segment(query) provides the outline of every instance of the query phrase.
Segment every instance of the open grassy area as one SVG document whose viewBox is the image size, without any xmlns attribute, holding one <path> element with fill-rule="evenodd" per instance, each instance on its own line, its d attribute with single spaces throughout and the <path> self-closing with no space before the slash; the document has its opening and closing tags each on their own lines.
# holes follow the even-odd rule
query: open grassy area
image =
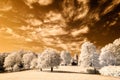
<svg viewBox="0 0 120 80">
<path fill-rule="evenodd" d="M 37 70 L 31 70 L 18 72 L 8 73 L 0 73 L 0 80 L 120 80 L 120 78 L 111 77 L 107 76 L 104 76 L 92 74 L 80 74 L 78 69 L 80 68 L 76 66 L 67 66 L 65 67 L 59 67 L 59 68 L 54 70 L 54 72 L 50 72 L 50 70 L 46 69 L 42 72 L 41 72 Z"/>
</svg>

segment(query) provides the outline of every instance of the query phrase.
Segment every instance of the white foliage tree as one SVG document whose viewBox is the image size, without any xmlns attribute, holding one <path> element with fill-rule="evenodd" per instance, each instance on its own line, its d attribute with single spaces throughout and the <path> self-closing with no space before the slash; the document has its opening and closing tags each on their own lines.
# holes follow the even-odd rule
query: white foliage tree
<svg viewBox="0 0 120 80">
<path fill-rule="evenodd" d="M 7 53 L 0 53 L 0 72 L 4 71 L 4 66 L 3 68 L 4 64 L 5 57 L 7 57 Z"/>
<path fill-rule="evenodd" d="M 115 65 L 115 57 L 113 53 L 109 50 L 107 51 L 102 51 L 99 58 L 101 66 L 104 66 Z"/>
<path fill-rule="evenodd" d="M 99 62 L 98 58 L 99 54 L 97 53 L 96 48 L 93 44 L 89 42 L 87 42 L 83 43 L 83 45 L 81 47 L 81 53 L 79 57 L 79 65 L 83 67 L 98 67 L 99 63 L 98 65 Z"/>
<path fill-rule="evenodd" d="M 27 52 L 27 53 L 23 55 L 22 60 L 23 66 L 24 64 L 24 69 L 30 69 L 31 61 L 37 57 L 33 52 Z"/>
<path fill-rule="evenodd" d="M 37 67 L 37 60 L 39 59 L 35 58 L 31 61 L 30 66 L 31 69 L 36 69 Z"/>
<path fill-rule="evenodd" d="M 51 73 L 53 71 L 53 67 L 55 67 L 59 66 L 59 65 L 61 61 L 60 54 L 59 56 L 58 52 L 52 49 L 47 49 L 43 51 L 39 57 L 38 55 L 38 65 L 39 69 L 44 68 L 51 68 Z"/>
<path fill-rule="evenodd" d="M 67 51 L 62 51 L 60 56 L 61 56 L 62 61 L 61 64 L 68 65 L 70 64 L 72 58 L 69 52 Z"/>
<path fill-rule="evenodd" d="M 103 59 L 105 58 L 107 59 L 110 60 L 108 57 L 108 56 L 105 56 L 103 57 L 103 54 L 105 55 L 106 54 L 106 55 L 108 54 L 111 55 L 112 54 L 113 57 L 112 58 L 115 58 L 112 60 L 113 61 L 112 63 L 113 65 L 120 65 L 120 38 L 115 40 L 114 42 L 107 45 L 101 49 L 101 55 L 100 55 L 100 60 L 103 60 L 99 62 L 103 63 L 104 60 L 101 59 Z M 105 67 L 108 64 L 106 63 L 106 65 L 104 64 Z M 113 63 L 113 62 L 115 62 Z M 110 64 L 111 65 L 111 63 Z M 102 57 L 103 57 L 103 58 Z M 113 61 L 114 60 L 114 61 Z M 103 65 L 103 64 L 102 65 Z"/>
<path fill-rule="evenodd" d="M 120 65 L 120 38 L 119 38 L 117 39 L 112 43 L 116 46 L 115 59 L 116 57 L 116 65 Z"/>
<path fill-rule="evenodd" d="M 106 67 L 102 67 L 99 71 L 101 75 L 112 76 L 116 77 L 120 77 L 120 66 L 104 66 Z"/>
<path fill-rule="evenodd" d="M 17 65 L 20 68 L 21 64 L 22 55 L 21 54 L 19 54 L 19 52 L 14 52 L 8 55 L 8 56 L 5 58 L 5 61 L 4 61 L 4 67 L 6 71 L 13 71 L 13 67 L 14 67 L 14 65 Z M 20 70 L 20 69 L 19 70 Z M 15 71 L 15 70 L 14 71 Z"/>
</svg>

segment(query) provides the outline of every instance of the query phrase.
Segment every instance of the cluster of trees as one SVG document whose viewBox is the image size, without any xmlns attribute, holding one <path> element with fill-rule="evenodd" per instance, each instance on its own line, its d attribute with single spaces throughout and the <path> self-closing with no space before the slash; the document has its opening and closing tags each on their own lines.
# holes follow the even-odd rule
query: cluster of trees
<svg viewBox="0 0 120 80">
<path fill-rule="evenodd" d="M 87 68 L 87 67 L 91 67 L 95 69 L 95 70 L 105 66 L 113 65 L 116 66 L 120 65 L 120 38 L 118 39 L 117 39 L 112 43 L 109 44 L 102 48 L 100 52 L 97 51 L 96 47 L 93 43 L 87 42 L 83 43 L 83 45 L 81 47 L 81 54 L 78 56 L 76 53 L 72 59 L 72 56 L 71 56 L 69 51 L 63 51 L 59 52 L 53 49 L 48 49 L 44 50 L 41 54 L 36 54 L 33 52 L 29 51 L 25 51 L 21 50 L 21 51 L 14 52 L 7 54 L 9 53 L 0 54 L 0 71 L 18 71 L 30 69 L 34 69 L 36 68 L 41 70 L 41 72 L 43 68 L 51 68 L 51 71 L 53 71 L 53 68 L 58 66 L 61 65 L 65 65 L 63 66 L 69 65 L 75 63 L 82 67 Z"/>
<path fill-rule="evenodd" d="M 1 72 L 6 71 L 10 72 L 15 71 L 19 71 L 23 70 L 30 69 L 34 68 L 35 64 L 36 62 L 37 64 L 37 59 L 36 61 L 37 57 L 37 54 L 34 53 L 29 51 L 27 52 L 26 52 L 22 50 L 18 51 L 10 53 L 1 53 L 0 56 L 0 70 Z"/>
<path fill-rule="evenodd" d="M 60 64 L 69 65 L 71 61 L 71 56 L 69 52 L 67 51 L 62 51 L 61 53 L 53 49 L 48 49 L 44 50 L 41 54 L 37 54 L 33 52 L 29 51 L 26 51 L 22 50 L 10 53 L 1 53 L 0 56 L 0 72 L 6 71 L 11 72 L 19 71 L 24 70 L 34 69 L 38 69 L 42 70 L 42 68 L 51 68 L 51 71 L 53 71 L 53 67 L 56 67 L 60 65 Z"/>
<path fill-rule="evenodd" d="M 85 42 L 81 47 L 81 53 L 79 57 L 79 65 L 85 67 L 91 66 L 96 68 L 97 67 L 101 67 L 113 65 L 116 66 L 120 65 L 120 38 L 118 39 L 117 39 L 112 43 L 110 43 L 105 46 L 101 49 L 100 54 L 96 49 L 96 48 L 93 44 L 89 42 Z"/>
</svg>

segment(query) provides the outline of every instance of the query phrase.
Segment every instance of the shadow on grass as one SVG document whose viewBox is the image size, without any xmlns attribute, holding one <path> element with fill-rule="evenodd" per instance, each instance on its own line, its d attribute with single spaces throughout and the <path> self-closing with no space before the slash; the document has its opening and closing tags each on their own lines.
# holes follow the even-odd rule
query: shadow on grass
<svg viewBox="0 0 120 80">
<path fill-rule="evenodd" d="M 44 71 L 40 71 L 42 72 L 55 73 L 71 73 L 76 74 L 80 74 L 93 75 L 100 75 L 97 73 L 88 73 L 82 72 L 78 72 L 66 71 L 54 71 L 52 72 L 48 70 L 42 70 Z"/>
<path fill-rule="evenodd" d="M 54 73 L 70 73 L 81 74 L 79 72 L 75 72 L 69 71 L 56 71 L 50 72 L 52 71 L 50 71 L 46 70 L 41 72 L 45 72 Z"/>
</svg>

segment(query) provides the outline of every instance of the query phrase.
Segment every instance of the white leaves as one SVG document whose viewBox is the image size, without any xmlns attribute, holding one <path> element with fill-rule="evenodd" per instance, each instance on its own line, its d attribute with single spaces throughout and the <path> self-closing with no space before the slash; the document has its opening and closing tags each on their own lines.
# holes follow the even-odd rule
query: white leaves
<svg viewBox="0 0 120 80">
<path fill-rule="evenodd" d="M 101 49 L 101 52 L 99 60 L 100 58 L 100 64 L 102 64 L 102 66 L 113 65 L 120 65 L 120 37 L 118 40 L 117 38 L 114 42 L 107 45 Z"/>
<path fill-rule="evenodd" d="M 69 52 L 67 51 L 62 51 L 60 57 L 61 55 L 62 63 L 60 64 L 69 65 L 70 64 L 72 56 L 71 58 L 71 56 Z"/>
<path fill-rule="evenodd" d="M 120 66 L 105 66 L 107 67 L 102 67 L 104 68 L 100 69 L 100 71 L 99 71 L 101 75 L 113 76 L 118 77 L 120 76 Z"/>
<path fill-rule="evenodd" d="M 104 66 L 114 65 L 115 63 L 115 58 L 112 52 L 108 51 L 102 51 L 99 58 L 100 62 L 101 65 Z"/>
<path fill-rule="evenodd" d="M 44 68 L 58 66 L 60 64 L 61 60 L 59 55 L 58 52 L 54 51 L 56 50 L 51 49 L 47 49 L 45 50 L 44 50 L 40 56 L 38 58 L 38 67 L 40 68 Z"/>
<path fill-rule="evenodd" d="M 25 69 L 30 69 L 30 64 L 33 59 L 37 57 L 36 56 L 34 53 L 30 52 L 25 54 L 24 53 L 22 60 L 23 64 Z"/>
<path fill-rule="evenodd" d="M 94 67 L 98 67 L 99 66 L 98 62 L 99 63 L 98 59 L 99 55 L 96 51 L 96 47 L 91 43 L 90 42 L 86 42 L 82 45 L 81 49 L 81 53 L 79 57 L 79 65 L 83 67 L 90 67 L 90 66 Z"/>
</svg>

